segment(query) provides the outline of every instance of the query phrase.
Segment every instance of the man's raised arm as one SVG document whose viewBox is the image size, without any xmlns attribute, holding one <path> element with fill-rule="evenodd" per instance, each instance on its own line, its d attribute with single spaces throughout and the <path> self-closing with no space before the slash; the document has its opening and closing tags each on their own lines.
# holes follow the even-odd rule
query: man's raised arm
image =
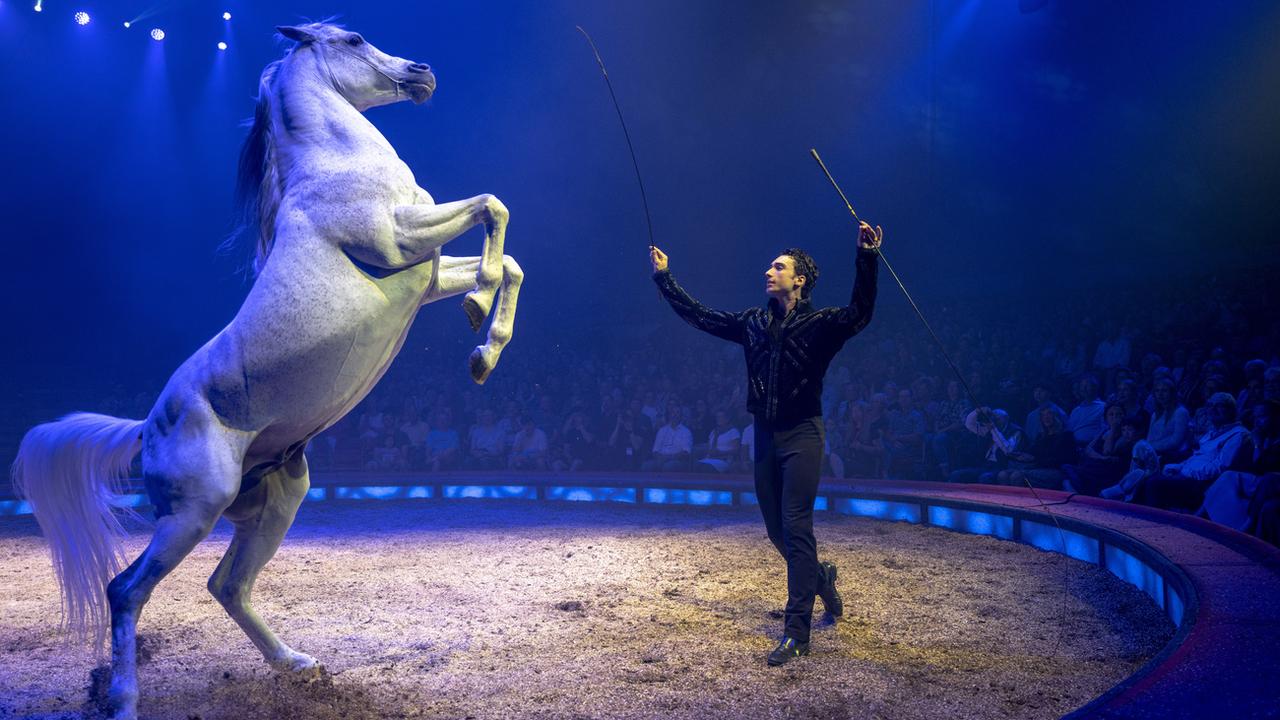
<svg viewBox="0 0 1280 720">
<path fill-rule="evenodd" d="M 864 222 L 860 224 L 859 240 L 856 254 L 855 269 L 855 280 L 849 305 L 842 307 L 836 317 L 836 322 L 845 332 L 847 337 L 851 337 L 865 328 L 871 319 L 876 301 L 879 251 L 883 236 L 883 232 L 879 227 L 873 228 Z"/>
<path fill-rule="evenodd" d="M 693 327 L 721 338 L 740 344 L 744 342 L 745 322 L 742 313 L 732 313 L 708 308 L 694 299 L 676 283 L 669 270 L 668 256 L 656 247 L 650 246 L 650 257 L 653 268 L 653 277 L 663 296 L 679 316 Z"/>
</svg>

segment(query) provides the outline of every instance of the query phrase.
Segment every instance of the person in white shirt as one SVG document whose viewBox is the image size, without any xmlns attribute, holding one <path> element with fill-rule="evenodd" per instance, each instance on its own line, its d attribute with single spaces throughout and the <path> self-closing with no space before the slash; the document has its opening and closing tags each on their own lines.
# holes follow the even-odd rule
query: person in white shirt
<svg viewBox="0 0 1280 720">
<path fill-rule="evenodd" d="M 1237 420 L 1236 400 L 1230 393 L 1220 392 L 1210 398 L 1207 405 L 1212 428 L 1199 439 L 1199 447 L 1183 462 L 1166 464 L 1159 473 L 1145 477 L 1135 492 L 1134 501 L 1163 508 L 1192 510 L 1201 506 L 1207 489 L 1223 472 L 1231 469 L 1242 449 L 1246 447 L 1252 453 L 1252 442 L 1247 431 Z"/>
<path fill-rule="evenodd" d="M 1083 447 L 1092 441 L 1103 430 L 1105 405 L 1099 396 L 1097 379 L 1089 374 L 1076 382 L 1074 389 L 1079 404 L 1071 411 L 1067 423 L 1067 430 L 1073 434 L 1077 445 Z"/>
<path fill-rule="evenodd" d="M 681 422 L 683 412 L 679 406 L 673 403 L 667 409 L 668 422 L 657 431 L 652 450 L 653 456 L 643 464 L 642 470 L 652 472 L 672 472 L 687 471 L 689 467 L 689 460 L 692 450 L 692 434 Z"/>
<path fill-rule="evenodd" d="M 739 451 L 741 436 L 740 432 L 730 424 L 728 413 L 722 410 L 715 412 L 716 426 L 709 432 L 707 456 L 699 460 L 700 469 L 707 469 L 722 472 L 729 470 Z"/>
</svg>

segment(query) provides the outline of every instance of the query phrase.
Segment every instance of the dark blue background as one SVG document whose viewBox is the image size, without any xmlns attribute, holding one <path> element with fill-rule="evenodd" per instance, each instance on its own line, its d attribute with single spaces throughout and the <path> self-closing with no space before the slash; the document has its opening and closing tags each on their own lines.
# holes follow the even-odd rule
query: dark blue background
<svg viewBox="0 0 1280 720">
<path fill-rule="evenodd" d="M 853 226 L 806 151 L 817 146 L 863 216 L 885 226 L 888 256 L 925 305 L 968 292 L 1019 299 L 1048 286 L 1069 294 L 1098 283 L 1151 281 L 1275 262 L 1280 178 L 1280 6 L 1258 0 L 1227 3 L 1054 1 L 1035 13 L 1021 13 L 1016 0 L 724 3 L 667 0 L 389 3 L 303 2 L 46 2 L 45 13 L 7 0 L 0 1 L 0 150 L 3 154 L 4 301 L 8 347 L 0 356 L 8 437 L 30 423 L 24 408 L 92 410 L 98 387 L 157 392 L 167 373 L 232 318 L 247 288 L 246 249 L 217 251 L 234 224 L 231 199 L 237 153 L 262 67 L 283 52 L 272 27 L 332 15 L 388 53 L 432 64 L 440 86 L 430 105 L 377 108 L 369 114 L 439 202 L 490 191 L 512 210 L 507 248 L 527 270 L 512 355 L 543 342 L 613 342 L 635 327 L 673 320 L 655 297 L 647 267 L 645 221 L 623 138 L 598 69 L 575 23 L 589 28 L 603 53 L 635 142 L 659 240 L 685 284 L 711 304 L 739 307 L 760 301 L 760 275 L 777 250 L 794 243 L 809 248 L 824 270 L 817 300 L 840 302 L 851 279 Z M 457 306 L 444 302 L 422 312 L 408 349 L 450 348 L 464 378 L 463 348 L 474 343 Z M 445 252 L 475 255 L 481 239 L 475 230 Z M 85 28 L 70 19 L 78 8 L 95 17 Z M 151 26 L 167 30 L 163 44 L 146 37 Z M 148 12 L 129 30 L 120 23 Z"/>
</svg>

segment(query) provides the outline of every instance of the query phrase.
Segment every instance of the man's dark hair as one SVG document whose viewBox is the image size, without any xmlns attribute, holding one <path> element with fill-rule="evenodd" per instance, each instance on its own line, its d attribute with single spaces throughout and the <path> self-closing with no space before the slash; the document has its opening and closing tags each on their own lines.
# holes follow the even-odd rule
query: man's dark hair
<svg viewBox="0 0 1280 720">
<path fill-rule="evenodd" d="M 796 276 L 805 276 L 807 280 L 801 291 L 801 298 L 808 299 L 819 278 L 819 271 L 815 261 L 807 252 L 798 248 L 789 248 L 782 251 L 781 255 L 790 256 L 794 263 L 794 271 Z"/>
</svg>

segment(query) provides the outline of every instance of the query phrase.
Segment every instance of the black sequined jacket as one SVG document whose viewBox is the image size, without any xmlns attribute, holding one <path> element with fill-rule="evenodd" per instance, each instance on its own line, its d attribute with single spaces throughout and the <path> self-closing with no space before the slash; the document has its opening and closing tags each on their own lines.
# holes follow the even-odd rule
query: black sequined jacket
<svg viewBox="0 0 1280 720">
<path fill-rule="evenodd" d="M 667 270 L 656 272 L 653 277 L 661 292 L 679 316 L 695 328 L 743 345 L 748 373 L 748 409 L 757 419 L 775 426 L 784 426 L 803 419 L 821 416 L 821 399 L 823 379 L 831 361 L 846 341 L 866 327 L 872 317 L 877 289 L 878 255 L 876 251 L 859 249 L 857 253 L 855 282 L 849 306 L 814 308 L 808 299 L 802 299 L 784 316 L 778 303 L 772 298 L 767 305 L 735 313 L 711 309 L 698 302 L 683 290 Z"/>
</svg>

